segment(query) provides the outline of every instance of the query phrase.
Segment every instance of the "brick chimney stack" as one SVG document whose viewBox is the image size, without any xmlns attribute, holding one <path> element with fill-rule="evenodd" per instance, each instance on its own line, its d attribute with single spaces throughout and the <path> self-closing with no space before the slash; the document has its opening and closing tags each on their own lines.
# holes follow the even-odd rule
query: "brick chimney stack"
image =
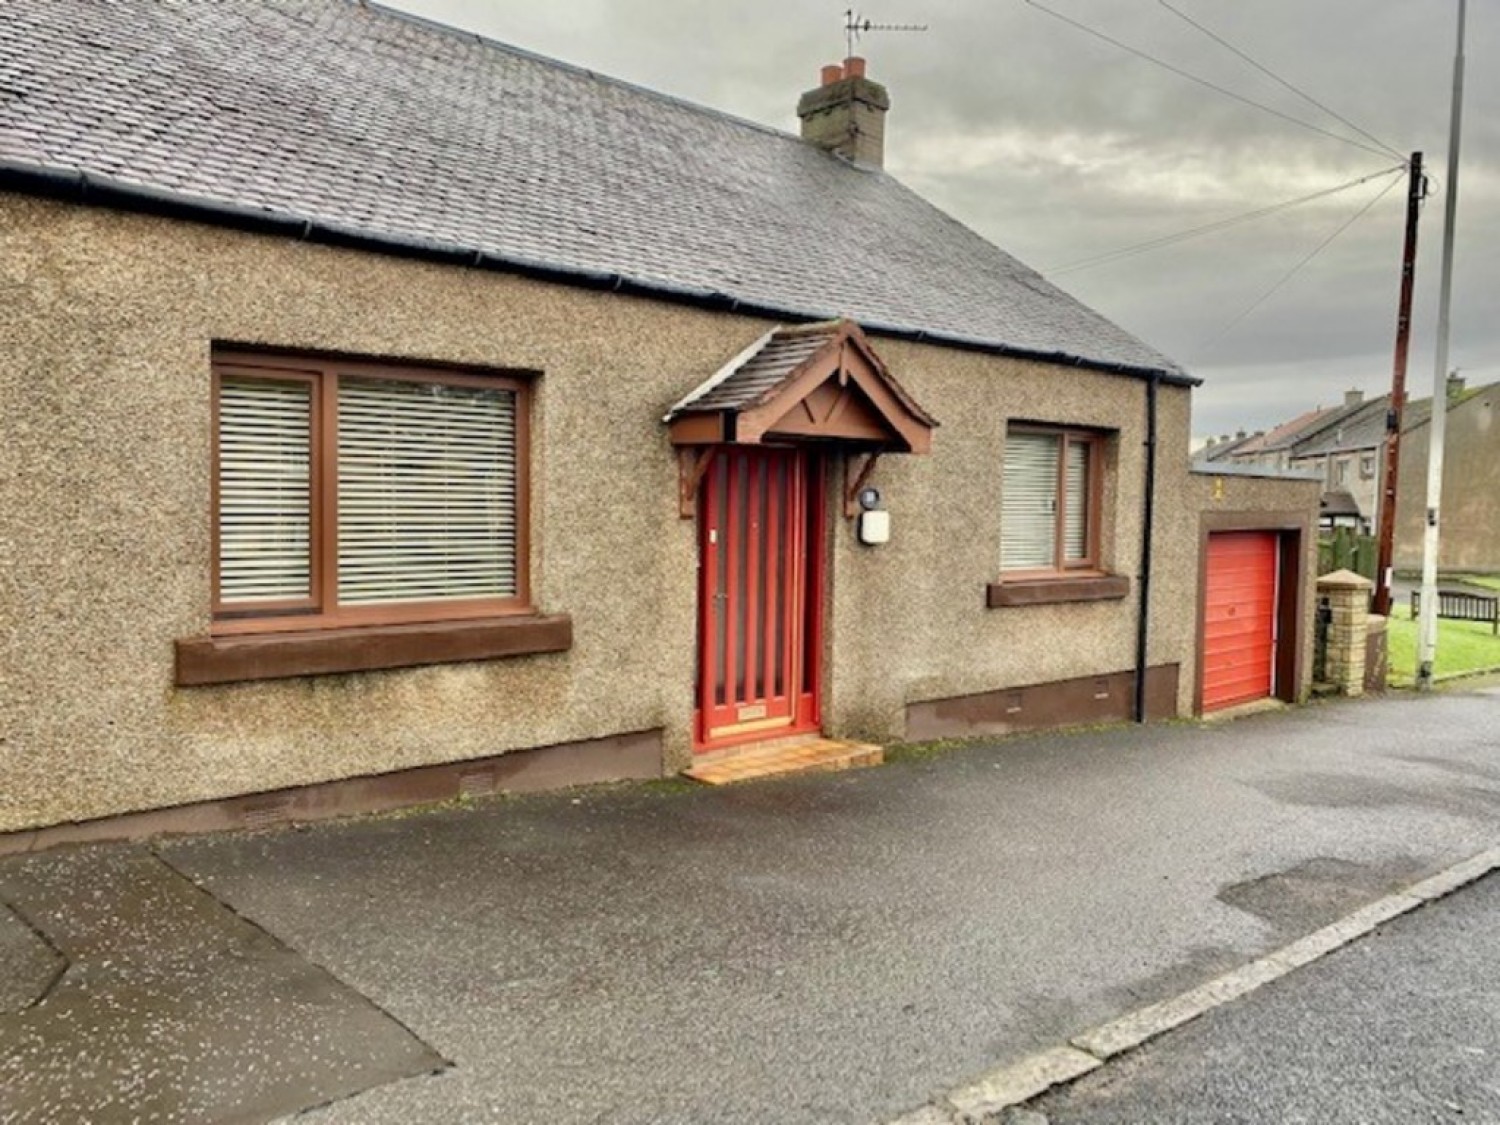
<svg viewBox="0 0 1500 1125">
<path fill-rule="evenodd" d="M 884 121 L 891 102 L 885 88 L 865 77 L 865 59 L 851 56 L 844 63 L 822 67 L 820 87 L 803 94 L 796 110 L 802 122 L 801 136 L 806 141 L 842 155 L 856 163 L 878 168 L 883 166 Z"/>
</svg>

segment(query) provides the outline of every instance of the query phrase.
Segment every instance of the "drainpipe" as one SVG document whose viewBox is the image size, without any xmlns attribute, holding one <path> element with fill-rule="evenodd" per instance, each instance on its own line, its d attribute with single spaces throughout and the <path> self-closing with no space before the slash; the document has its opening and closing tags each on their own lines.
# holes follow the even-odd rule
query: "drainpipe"
<svg viewBox="0 0 1500 1125">
<path fill-rule="evenodd" d="M 1161 375 L 1152 373 L 1147 384 L 1146 410 L 1147 432 L 1145 444 L 1145 481 L 1142 517 L 1142 541 L 1139 580 L 1139 613 L 1137 627 L 1134 720 L 1139 724 L 1147 721 L 1146 685 L 1155 498 L 1158 433 L 1158 393 Z"/>
</svg>

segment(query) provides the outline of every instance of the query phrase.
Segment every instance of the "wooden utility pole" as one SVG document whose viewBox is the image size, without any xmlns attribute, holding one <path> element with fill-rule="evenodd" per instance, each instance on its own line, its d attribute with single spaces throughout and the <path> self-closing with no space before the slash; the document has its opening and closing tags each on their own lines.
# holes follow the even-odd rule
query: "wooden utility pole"
<svg viewBox="0 0 1500 1125">
<path fill-rule="evenodd" d="M 1386 425 L 1387 431 L 1378 531 L 1376 583 L 1372 609 L 1376 615 L 1388 616 L 1391 608 L 1396 505 L 1402 425 L 1406 395 L 1405 388 L 1409 349 L 1420 208 L 1426 192 L 1422 152 L 1413 152 L 1408 168 L 1409 179 L 1405 236 L 1391 395 Z"/>
</svg>

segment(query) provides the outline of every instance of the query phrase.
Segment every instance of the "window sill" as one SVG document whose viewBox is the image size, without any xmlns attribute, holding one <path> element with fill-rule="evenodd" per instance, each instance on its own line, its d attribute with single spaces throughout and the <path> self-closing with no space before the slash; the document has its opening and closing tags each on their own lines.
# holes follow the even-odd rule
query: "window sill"
<svg viewBox="0 0 1500 1125">
<path fill-rule="evenodd" d="M 572 622 L 568 615 L 535 615 L 315 631 L 187 638 L 176 640 L 176 685 L 191 686 L 355 672 L 494 659 L 538 653 L 566 651 L 572 645 Z"/>
<path fill-rule="evenodd" d="M 996 608 L 1123 599 L 1129 594 L 1130 582 L 1128 576 L 1098 575 L 1034 578 L 995 582 L 987 586 L 987 608 Z"/>
</svg>

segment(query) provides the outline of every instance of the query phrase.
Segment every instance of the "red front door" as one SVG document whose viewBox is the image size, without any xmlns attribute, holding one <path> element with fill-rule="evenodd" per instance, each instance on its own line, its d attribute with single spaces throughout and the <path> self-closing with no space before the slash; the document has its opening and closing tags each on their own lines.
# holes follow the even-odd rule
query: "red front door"
<svg viewBox="0 0 1500 1125">
<path fill-rule="evenodd" d="M 717 449 L 702 484 L 699 503 L 700 607 L 695 744 L 699 750 L 817 728 L 823 525 L 820 463 L 815 455 L 793 449 L 730 446 Z"/>
</svg>

